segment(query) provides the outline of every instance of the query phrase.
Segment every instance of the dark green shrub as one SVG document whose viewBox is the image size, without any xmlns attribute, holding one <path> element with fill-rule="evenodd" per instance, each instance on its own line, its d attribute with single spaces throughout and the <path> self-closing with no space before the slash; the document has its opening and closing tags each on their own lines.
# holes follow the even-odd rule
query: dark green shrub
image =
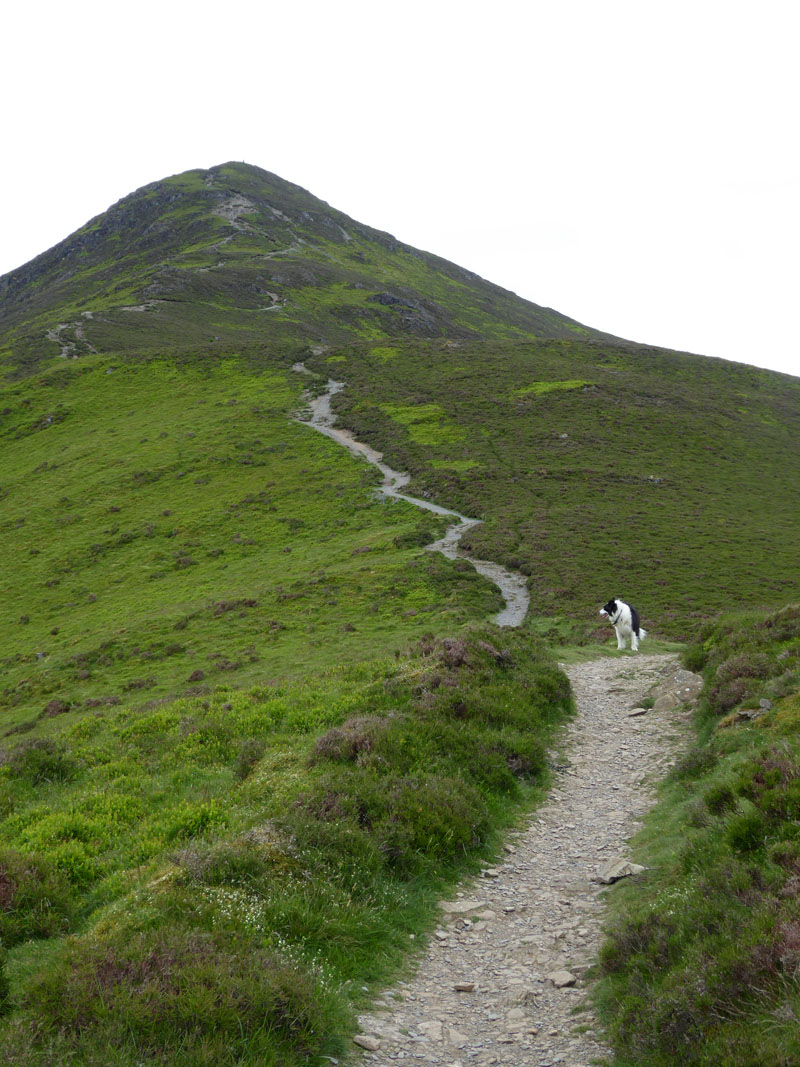
<svg viewBox="0 0 800 1067">
<path fill-rule="evenodd" d="M 298 800 L 296 810 L 317 821 L 346 824 L 371 838 L 388 867 L 398 872 L 408 873 L 453 859 L 481 842 L 488 828 L 486 804 L 477 789 L 462 779 L 431 775 L 405 778 L 382 776 L 367 768 L 349 768 L 336 775 L 326 775 L 319 779 L 311 792 Z"/>
<path fill-rule="evenodd" d="M 734 677 L 714 686 L 709 695 L 709 703 L 711 710 L 721 715 L 730 711 L 748 697 L 756 692 L 758 688 L 758 680 L 747 677 Z"/>
<path fill-rule="evenodd" d="M 24 741 L 11 750 L 0 755 L 0 766 L 4 763 L 13 776 L 26 780 L 32 785 L 67 781 L 74 777 L 80 768 L 80 763 L 68 753 L 64 746 L 50 739 L 45 738 Z"/>
<path fill-rule="evenodd" d="M 391 721 L 377 716 L 358 716 L 349 719 L 339 727 L 334 727 L 319 738 L 314 747 L 311 757 L 312 763 L 328 760 L 339 762 L 352 762 L 361 761 L 363 757 L 374 749 L 378 739 L 387 729 Z"/>
<path fill-rule="evenodd" d="M 730 785 L 726 784 L 718 784 L 711 787 L 704 795 L 703 799 L 707 808 L 712 814 L 719 815 L 724 811 L 730 809 L 735 803 L 736 799 L 736 795 Z"/>
<path fill-rule="evenodd" d="M 84 1055 L 90 1049 L 136 1048 L 136 1062 L 233 1065 L 244 1060 L 274 1065 L 307 1063 L 323 1049 L 332 1022 L 325 1008 L 330 1001 L 308 972 L 240 934 L 192 930 L 177 925 L 110 941 L 84 940 L 67 945 L 57 964 L 27 991 L 22 1006 L 38 1020 L 31 1039 L 46 1044 L 50 1031 L 61 1033 L 67 1048 Z"/>
<path fill-rule="evenodd" d="M 716 753 L 711 748 L 694 748 L 679 758 L 668 777 L 673 780 L 691 780 L 699 778 L 708 773 L 718 760 Z"/>
<path fill-rule="evenodd" d="M 241 742 L 234 765 L 234 775 L 238 781 L 243 781 L 248 777 L 257 763 L 261 760 L 266 750 L 266 745 L 263 739 L 250 737 Z"/>
<path fill-rule="evenodd" d="M 174 856 L 174 860 L 182 872 L 183 880 L 213 886 L 254 884 L 283 874 L 299 872 L 301 865 L 292 850 L 289 839 L 272 826 L 265 826 L 249 832 L 246 837 L 231 841 L 224 841 L 209 845 L 197 844 L 185 848 Z"/>
<path fill-rule="evenodd" d="M 684 667 L 688 670 L 698 673 L 702 672 L 708 661 L 708 656 L 707 652 L 701 644 L 692 644 L 684 652 L 682 656 L 682 662 Z"/>
<path fill-rule="evenodd" d="M 737 678 L 766 678 L 770 671 L 771 660 L 766 654 L 755 652 L 745 652 L 734 656 L 726 660 L 717 668 L 715 675 L 718 682 L 724 683 Z"/>
<path fill-rule="evenodd" d="M 0 942 L 8 948 L 31 938 L 44 938 L 62 934 L 69 929 L 75 910 L 75 899 L 67 876 L 42 857 L 23 854 L 15 850 L 3 849 L 0 853 Z"/>
<path fill-rule="evenodd" d="M 678 951 L 676 938 L 678 933 L 678 922 L 667 915 L 652 912 L 621 924 L 611 931 L 601 950 L 600 957 L 601 970 L 605 974 L 611 974 L 629 969 L 654 974 L 667 965 Z"/>
<path fill-rule="evenodd" d="M 751 808 L 733 815 L 729 820 L 725 835 L 725 840 L 734 851 L 744 853 L 756 850 L 763 846 L 768 829 L 767 821 L 762 812 L 755 808 Z"/>
</svg>

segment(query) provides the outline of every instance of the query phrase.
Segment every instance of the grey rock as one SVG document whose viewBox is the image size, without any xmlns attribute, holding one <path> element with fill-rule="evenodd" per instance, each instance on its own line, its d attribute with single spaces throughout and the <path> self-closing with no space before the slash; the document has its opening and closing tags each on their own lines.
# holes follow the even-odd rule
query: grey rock
<svg viewBox="0 0 800 1067">
<path fill-rule="evenodd" d="M 365 1050 L 374 1052 L 379 1050 L 381 1046 L 381 1041 L 373 1035 L 365 1034 L 359 1034 L 354 1036 L 353 1040 L 355 1044 L 365 1049 Z"/>
<path fill-rule="evenodd" d="M 622 857 L 615 857 L 602 866 L 598 872 L 595 880 L 603 884 L 611 884 L 623 878 L 642 873 L 646 868 L 641 865 L 632 862 Z"/>
<path fill-rule="evenodd" d="M 441 902 L 440 907 L 446 913 L 452 915 L 464 915 L 487 907 L 487 901 L 475 899 L 461 899 L 463 900 Z"/>
</svg>

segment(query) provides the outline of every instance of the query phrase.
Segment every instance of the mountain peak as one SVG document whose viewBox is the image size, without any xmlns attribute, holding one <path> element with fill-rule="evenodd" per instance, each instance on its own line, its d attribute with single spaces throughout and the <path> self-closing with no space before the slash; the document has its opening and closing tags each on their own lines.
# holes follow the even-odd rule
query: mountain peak
<svg viewBox="0 0 800 1067">
<path fill-rule="evenodd" d="M 191 170 L 151 183 L 128 195 L 47 252 L 0 279 L 1 318 L 12 362 L 29 366 L 57 354 L 77 356 L 86 351 L 183 347 L 195 344 L 241 344 L 277 340 L 376 341 L 406 336 L 508 340 L 533 338 L 605 337 L 558 313 L 526 301 L 456 265 L 402 243 L 391 235 L 358 222 L 298 186 L 252 164 L 231 161 L 205 170 Z"/>
</svg>

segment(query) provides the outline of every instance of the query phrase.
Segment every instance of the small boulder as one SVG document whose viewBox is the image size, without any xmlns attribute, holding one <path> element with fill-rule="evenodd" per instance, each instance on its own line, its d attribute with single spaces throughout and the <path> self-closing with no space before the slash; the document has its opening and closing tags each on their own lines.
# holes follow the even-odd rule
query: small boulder
<svg viewBox="0 0 800 1067">
<path fill-rule="evenodd" d="M 595 880 L 603 884 L 612 884 L 625 877 L 635 875 L 643 872 L 646 868 L 641 865 L 632 862 L 622 857 L 615 857 L 609 861 L 599 870 Z"/>
<path fill-rule="evenodd" d="M 375 1036 L 367 1034 L 359 1034 L 354 1036 L 353 1040 L 355 1044 L 368 1051 L 374 1052 L 379 1050 L 382 1042 Z"/>
</svg>

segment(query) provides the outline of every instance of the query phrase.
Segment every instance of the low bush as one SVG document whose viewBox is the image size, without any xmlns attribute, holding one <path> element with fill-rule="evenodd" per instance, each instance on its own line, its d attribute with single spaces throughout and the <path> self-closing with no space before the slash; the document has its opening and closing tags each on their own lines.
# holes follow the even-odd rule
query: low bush
<svg viewBox="0 0 800 1067">
<path fill-rule="evenodd" d="M 13 849 L 1 849 L 0 854 L 0 944 L 8 948 L 28 939 L 49 937 L 62 934 L 69 929 L 76 907 L 75 895 L 66 875 L 42 856 L 26 855 Z"/>
<path fill-rule="evenodd" d="M 0 768 L 5 767 L 7 774 L 26 780 L 33 786 L 54 782 L 65 782 L 72 778 L 80 769 L 80 763 L 59 743 L 48 738 L 38 738 L 24 741 L 9 751 L 0 752 Z"/>
<path fill-rule="evenodd" d="M 71 1051 L 80 1046 L 82 1062 L 102 1063 L 102 1053 L 114 1048 L 114 1063 L 169 1062 L 229 1066 L 246 1060 L 275 1067 L 304 1064 L 330 1046 L 331 998 L 306 968 L 299 967 L 252 938 L 221 931 L 211 931 L 170 924 L 101 942 L 85 941 L 69 943 L 51 971 L 39 979 L 23 999 L 22 1011 L 35 1009 L 38 1018 L 28 1033 L 35 1054 L 55 1056 L 51 1062 L 73 1062 Z"/>
<path fill-rule="evenodd" d="M 245 780 L 250 774 L 255 766 L 263 756 L 266 750 L 266 745 L 263 739 L 250 737 L 241 742 L 234 766 L 234 775 L 240 781 Z"/>
</svg>

